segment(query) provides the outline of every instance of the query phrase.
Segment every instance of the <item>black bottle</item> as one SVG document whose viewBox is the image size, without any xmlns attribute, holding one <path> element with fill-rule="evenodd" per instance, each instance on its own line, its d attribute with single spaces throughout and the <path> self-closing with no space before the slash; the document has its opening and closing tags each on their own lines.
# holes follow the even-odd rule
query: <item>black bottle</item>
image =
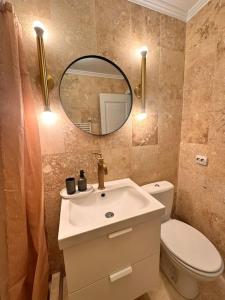
<svg viewBox="0 0 225 300">
<path fill-rule="evenodd" d="M 84 170 L 80 170 L 80 177 L 78 181 L 78 190 L 82 192 L 82 191 L 86 191 L 87 189 L 87 180 L 85 176 L 84 175 Z"/>
</svg>

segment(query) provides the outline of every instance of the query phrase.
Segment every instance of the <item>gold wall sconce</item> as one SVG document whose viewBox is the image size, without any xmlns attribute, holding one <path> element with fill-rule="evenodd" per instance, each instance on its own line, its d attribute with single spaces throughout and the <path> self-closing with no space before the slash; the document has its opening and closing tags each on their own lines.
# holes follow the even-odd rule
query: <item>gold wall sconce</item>
<svg viewBox="0 0 225 300">
<path fill-rule="evenodd" d="M 49 91 L 53 89 L 54 85 L 54 81 L 51 75 L 48 74 L 47 69 L 46 59 L 45 56 L 44 41 L 43 37 L 44 33 L 44 27 L 42 23 L 38 21 L 34 21 L 33 27 L 36 33 L 37 48 L 40 78 L 40 82 L 44 101 L 44 110 L 42 114 L 42 117 L 46 122 L 51 123 L 55 120 L 55 115 L 51 112 L 49 96 Z"/>
<path fill-rule="evenodd" d="M 146 98 L 145 100 L 146 94 L 146 60 L 148 51 L 147 47 L 143 47 L 140 51 L 141 57 L 141 81 L 139 85 L 134 89 L 135 94 L 139 100 L 140 98 L 141 100 L 141 112 L 137 115 L 137 119 L 140 120 L 142 120 L 146 118 Z"/>
</svg>

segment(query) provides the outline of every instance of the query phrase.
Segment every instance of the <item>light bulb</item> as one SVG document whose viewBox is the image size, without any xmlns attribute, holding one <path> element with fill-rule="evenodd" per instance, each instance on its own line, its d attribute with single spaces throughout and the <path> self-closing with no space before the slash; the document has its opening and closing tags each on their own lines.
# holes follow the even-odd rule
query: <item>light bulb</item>
<svg viewBox="0 0 225 300">
<path fill-rule="evenodd" d="M 43 30 L 44 32 L 45 30 L 43 23 L 38 20 L 37 20 L 33 22 L 33 28 L 39 28 Z"/>
<path fill-rule="evenodd" d="M 142 112 L 136 115 L 136 119 L 139 121 L 144 121 L 142 120 L 146 119 L 147 115 L 145 112 Z"/>
<path fill-rule="evenodd" d="M 38 36 L 44 36 L 45 40 L 47 37 L 47 32 L 45 27 L 42 22 L 41 22 L 37 20 L 38 21 L 34 21 L 33 23 L 33 27 L 35 31 Z"/>
<path fill-rule="evenodd" d="M 143 46 L 140 50 L 140 54 L 142 55 L 146 55 L 148 53 L 148 49 L 147 46 Z"/>
<path fill-rule="evenodd" d="M 41 115 L 41 120 L 44 124 L 49 125 L 53 125 L 56 121 L 57 117 L 55 113 L 54 113 L 49 110 L 46 110 L 42 112 Z"/>
</svg>

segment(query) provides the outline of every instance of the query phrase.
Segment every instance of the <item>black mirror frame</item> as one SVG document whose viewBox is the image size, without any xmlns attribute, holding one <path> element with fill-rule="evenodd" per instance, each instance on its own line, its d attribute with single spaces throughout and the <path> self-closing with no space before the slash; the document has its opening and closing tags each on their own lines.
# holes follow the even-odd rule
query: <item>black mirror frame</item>
<svg viewBox="0 0 225 300">
<path fill-rule="evenodd" d="M 114 62 L 109 59 L 102 56 L 96 55 L 88 55 L 77 58 L 76 60 L 75 60 L 70 64 L 67 67 L 63 73 L 60 80 L 59 87 L 59 96 L 62 107 L 65 113 L 70 120 L 74 125 L 77 128 L 83 132 L 94 136 L 104 136 L 115 133 L 116 131 L 120 130 L 127 121 L 130 116 L 132 110 L 133 104 L 133 94 L 131 86 L 129 81 L 126 75 L 121 69 L 121 68 L 114 63 Z M 98 134 L 86 132 L 84 131 L 74 124 L 73 120 L 69 117 L 64 108 L 63 103 L 61 98 L 60 89 L 63 78 L 68 69 L 75 63 L 78 61 L 87 58 L 95 58 L 103 60 L 113 65 L 113 66 L 119 70 L 119 71 L 123 76 L 127 84 L 130 91 L 131 101 L 131 108 L 129 113 L 126 119 L 121 125 L 118 129 L 109 133 L 103 134 Z"/>
</svg>

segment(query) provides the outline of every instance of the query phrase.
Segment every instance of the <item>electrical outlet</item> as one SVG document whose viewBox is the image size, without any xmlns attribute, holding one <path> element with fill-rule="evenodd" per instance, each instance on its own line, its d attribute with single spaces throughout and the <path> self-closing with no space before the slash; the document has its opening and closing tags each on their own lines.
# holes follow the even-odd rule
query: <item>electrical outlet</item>
<svg viewBox="0 0 225 300">
<path fill-rule="evenodd" d="M 196 155 L 196 163 L 201 165 L 206 166 L 208 165 L 208 157 L 206 156 L 200 155 Z"/>
</svg>

